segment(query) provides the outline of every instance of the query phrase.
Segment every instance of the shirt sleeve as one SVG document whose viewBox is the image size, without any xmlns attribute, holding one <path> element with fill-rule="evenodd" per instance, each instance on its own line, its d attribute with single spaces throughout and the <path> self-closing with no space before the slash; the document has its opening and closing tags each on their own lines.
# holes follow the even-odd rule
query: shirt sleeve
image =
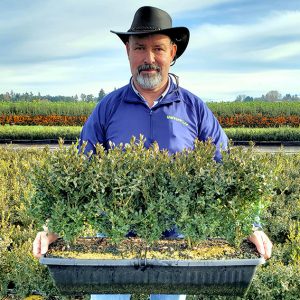
<svg viewBox="0 0 300 300">
<path fill-rule="evenodd" d="M 103 111 L 102 102 L 100 102 L 95 108 L 91 114 L 88 118 L 81 131 L 80 136 L 78 149 L 80 150 L 81 149 L 84 142 L 87 142 L 86 149 L 85 147 L 84 153 L 89 153 L 87 152 L 93 151 L 93 153 L 95 153 L 97 144 L 105 144 L 105 131 L 103 123 L 104 116 L 102 112 Z"/>
<path fill-rule="evenodd" d="M 206 141 L 210 138 L 215 145 L 216 150 L 214 159 L 219 162 L 222 160 L 221 150 L 228 150 L 228 138 L 226 134 L 216 118 L 212 112 L 207 106 L 207 105 L 202 102 L 201 101 L 200 112 L 199 137 L 200 141 Z"/>
</svg>

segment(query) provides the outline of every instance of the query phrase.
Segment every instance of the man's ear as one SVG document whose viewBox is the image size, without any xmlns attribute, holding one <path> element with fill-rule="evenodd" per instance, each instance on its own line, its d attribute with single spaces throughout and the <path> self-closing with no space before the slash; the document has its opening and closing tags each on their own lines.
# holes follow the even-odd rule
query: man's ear
<svg viewBox="0 0 300 300">
<path fill-rule="evenodd" d="M 177 45 L 174 43 L 172 43 L 172 50 L 170 51 L 172 51 L 171 55 L 172 59 L 173 62 L 175 57 L 176 56 L 177 50 Z"/>
<path fill-rule="evenodd" d="M 130 41 L 126 42 L 125 46 L 126 45 L 127 56 L 129 56 L 130 47 L 129 42 Z"/>
</svg>

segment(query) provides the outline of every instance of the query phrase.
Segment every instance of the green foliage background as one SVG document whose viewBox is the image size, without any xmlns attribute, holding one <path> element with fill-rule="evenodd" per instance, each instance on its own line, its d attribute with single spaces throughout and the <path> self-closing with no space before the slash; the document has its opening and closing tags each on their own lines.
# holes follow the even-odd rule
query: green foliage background
<svg viewBox="0 0 300 300">
<path fill-rule="evenodd" d="M 90 115 L 97 103 L 80 101 L 74 102 L 65 102 L 61 101 L 57 102 L 43 101 L 0 101 L 0 114 L 33 115 L 31 116 L 40 115 L 63 115 L 67 116 Z M 220 115 L 224 117 L 228 117 L 237 114 L 252 114 L 250 115 L 262 114 L 265 116 L 272 116 L 270 117 L 281 116 L 300 115 L 300 101 L 282 101 L 277 102 L 255 101 L 253 102 L 209 102 L 207 104 L 214 114 Z"/>
<path fill-rule="evenodd" d="M 16 142 L 21 140 L 25 140 L 28 142 L 42 140 L 57 143 L 59 138 L 63 138 L 65 141 L 69 140 L 76 141 L 80 134 L 82 126 L 34 126 L 26 125 L 22 126 L 16 125 L 2 125 L 0 128 L 0 142 Z M 300 132 L 299 128 L 290 127 L 270 128 L 244 128 L 240 127 L 238 128 L 225 128 L 224 130 L 230 140 L 237 141 L 279 141 L 277 142 L 286 141 L 300 142 Z"/>
<path fill-rule="evenodd" d="M 31 255 L 32 242 L 37 231 L 41 230 L 40 225 L 32 221 L 27 213 L 27 209 L 30 205 L 33 189 L 32 183 L 29 175 L 32 169 L 47 164 L 50 153 L 46 148 L 42 150 L 15 150 L 5 147 L 0 147 L 0 206 L 1 210 L 0 223 L 0 297 L 8 299 L 21 299 L 37 290 L 47 299 L 58 295 L 46 268 L 42 267 Z M 245 299 L 298 299 L 300 292 L 300 279 L 299 275 L 300 267 L 300 179 L 299 175 L 300 163 L 300 154 L 280 154 L 268 154 L 269 165 L 272 167 L 274 175 L 273 182 L 273 199 L 268 208 L 263 214 L 262 219 L 265 230 L 275 244 L 272 258 L 263 266 L 258 269 L 250 290 Z M 140 183 L 140 179 L 132 174 L 127 174 L 131 180 L 133 188 Z M 189 300 L 209 299 L 207 297 L 195 296 L 188 296 Z M 215 297 L 212 299 L 227 299 L 224 297 Z M 110 165 L 112 172 L 116 166 Z M 120 179 L 125 174 L 119 173 Z M 118 193 L 123 192 L 119 188 Z"/>
</svg>

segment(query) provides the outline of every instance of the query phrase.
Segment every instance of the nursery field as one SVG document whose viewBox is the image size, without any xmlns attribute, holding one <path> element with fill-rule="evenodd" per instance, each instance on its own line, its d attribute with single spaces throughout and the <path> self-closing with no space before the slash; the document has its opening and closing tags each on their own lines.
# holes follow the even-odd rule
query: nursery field
<svg viewBox="0 0 300 300">
<path fill-rule="evenodd" d="M 21 299 L 34 293 L 40 294 L 45 299 L 52 299 L 56 297 L 62 299 L 55 287 L 46 268 L 41 266 L 31 253 L 32 243 L 37 231 L 41 230 L 40 225 L 29 216 L 28 209 L 31 205 L 36 191 L 32 179 L 32 170 L 42 168 L 40 174 L 46 174 L 43 180 L 47 180 L 47 169 L 42 166 L 50 166 L 54 153 L 49 151 L 47 147 L 40 149 L 13 150 L 8 147 L 0 147 L 0 206 L 1 210 L 0 221 L 0 299 Z M 272 185 L 268 204 L 261 218 L 264 229 L 274 243 L 273 256 L 267 263 L 259 268 L 255 276 L 251 287 L 245 299 L 253 300 L 268 299 L 299 299 L 300 289 L 300 279 L 299 275 L 300 257 L 300 178 L 299 174 L 300 162 L 300 154 L 285 155 L 284 153 L 270 154 L 258 154 L 253 152 L 251 165 L 251 176 L 256 179 L 255 163 L 257 154 L 257 161 L 267 161 L 265 172 L 272 170 Z M 72 156 L 65 156 L 69 159 L 63 162 L 82 180 L 85 174 L 76 171 L 72 166 Z M 60 184 L 64 185 L 70 180 L 62 174 L 57 173 Z M 108 172 L 109 176 L 122 176 L 122 173 L 102 170 L 101 172 Z M 188 300 L 211 299 L 199 296 L 188 296 Z M 137 166 L 140 174 L 144 171 L 139 162 Z M 213 297 L 212 299 L 233 299 L 224 297 Z M 240 158 L 247 157 L 241 151 Z M 57 195 L 58 185 L 53 192 Z M 107 184 L 114 181 L 108 179 Z M 61 153 L 62 157 L 67 154 Z M 94 186 L 96 181 L 92 181 Z"/>
<path fill-rule="evenodd" d="M 219 103 L 207 103 L 218 119 L 220 123 L 224 128 L 233 127 L 280 127 L 282 126 L 299 127 L 300 123 L 300 102 L 248 102 L 221 102 Z M 70 126 L 82 126 L 85 121 L 97 103 L 73 102 L 75 103 L 53 102 L 0 102 L 0 125 L 10 124 L 17 125 Z"/>
<path fill-rule="evenodd" d="M 42 101 L 36 102 L 28 102 L 24 101 L 16 102 L 0 102 L 0 115 L 66 115 L 74 116 L 85 115 L 89 115 L 96 105 L 96 102 L 46 102 Z M 275 117 L 281 115 L 289 116 L 294 115 L 300 115 L 300 102 L 276 102 L 257 101 L 253 102 L 208 102 L 207 105 L 215 114 L 227 117 L 236 114 L 250 114 L 252 115 L 261 114 Z"/>
<path fill-rule="evenodd" d="M 47 269 L 41 266 L 31 253 L 32 243 L 37 231 L 41 230 L 40 224 L 33 220 L 28 211 L 36 191 L 32 178 L 32 170 L 42 168 L 53 158 L 53 151 L 46 146 L 38 149 L 15 149 L 10 145 L 0 146 L 0 206 L 1 210 L 0 221 L 0 299 L 19 300 L 36 293 L 44 299 L 64 299 L 56 289 Z M 264 229 L 274 243 L 273 257 L 258 269 L 248 294 L 244 298 L 245 300 L 278 299 L 294 300 L 299 299 L 300 289 L 300 178 L 299 174 L 300 162 L 300 153 L 287 154 L 280 152 L 274 154 L 252 152 L 254 163 L 257 155 L 262 156 L 268 161 L 268 172 L 272 173 L 272 184 L 271 201 L 261 217 Z M 95 103 L 31 102 L 0 102 L 0 143 L 19 142 L 17 141 L 56 143 L 62 137 L 66 142 L 77 141 L 83 124 L 95 106 Z M 274 103 L 262 102 L 240 103 L 207 103 L 220 122 L 231 141 L 279 142 L 300 143 L 300 102 L 278 102 Z M 189 295 L 186 300 L 198 300 L 211 298 Z M 212 299 L 233 299 L 224 297 L 213 297 Z M 250 171 L 255 175 L 255 163 Z M 139 164 L 138 170 L 146 169 Z M 117 174 L 117 172 L 109 172 L 106 177 L 110 174 Z M 64 176 L 60 181 L 65 182 Z M 186 186 L 183 190 L 189 190 Z"/>
<path fill-rule="evenodd" d="M 0 127 L 0 143 L 5 143 L 25 141 L 31 142 L 40 141 L 45 141 L 51 143 L 57 142 L 60 137 L 67 141 L 76 141 L 79 137 L 82 126 L 35 126 L 23 125 L 25 126 L 17 125 L 4 125 Z M 234 141 L 252 141 L 259 142 L 264 141 L 275 142 L 288 141 L 296 143 L 300 141 L 300 128 L 290 127 L 285 127 L 277 128 L 279 127 L 265 128 L 256 128 L 237 127 L 233 128 L 224 128 L 228 138 Z"/>
<path fill-rule="evenodd" d="M 74 141 L 79 137 L 80 130 L 97 103 L 75 102 L 39 102 L 0 102 L 0 142 L 4 143 L 19 140 L 35 141 L 36 140 L 46 140 L 54 142 L 61 138 Z M 234 141 L 268 141 L 279 142 L 283 141 L 300 142 L 300 102 L 223 102 L 219 103 L 211 102 L 208 105 L 216 116 L 230 139 Z"/>
</svg>

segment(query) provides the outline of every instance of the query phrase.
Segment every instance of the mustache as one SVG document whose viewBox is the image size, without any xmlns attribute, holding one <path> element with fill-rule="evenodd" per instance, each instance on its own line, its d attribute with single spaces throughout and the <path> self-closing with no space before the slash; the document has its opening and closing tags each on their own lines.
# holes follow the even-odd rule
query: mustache
<svg viewBox="0 0 300 300">
<path fill-rule="evenodd" d="M 138 73 L 140 73 L 142 71 L 155 70 L 159 72 L 160 72 L 160 67 L 153 64 L 143 64 L 145 65 L 140 65 L 138 68 Z"/>
</svg>

